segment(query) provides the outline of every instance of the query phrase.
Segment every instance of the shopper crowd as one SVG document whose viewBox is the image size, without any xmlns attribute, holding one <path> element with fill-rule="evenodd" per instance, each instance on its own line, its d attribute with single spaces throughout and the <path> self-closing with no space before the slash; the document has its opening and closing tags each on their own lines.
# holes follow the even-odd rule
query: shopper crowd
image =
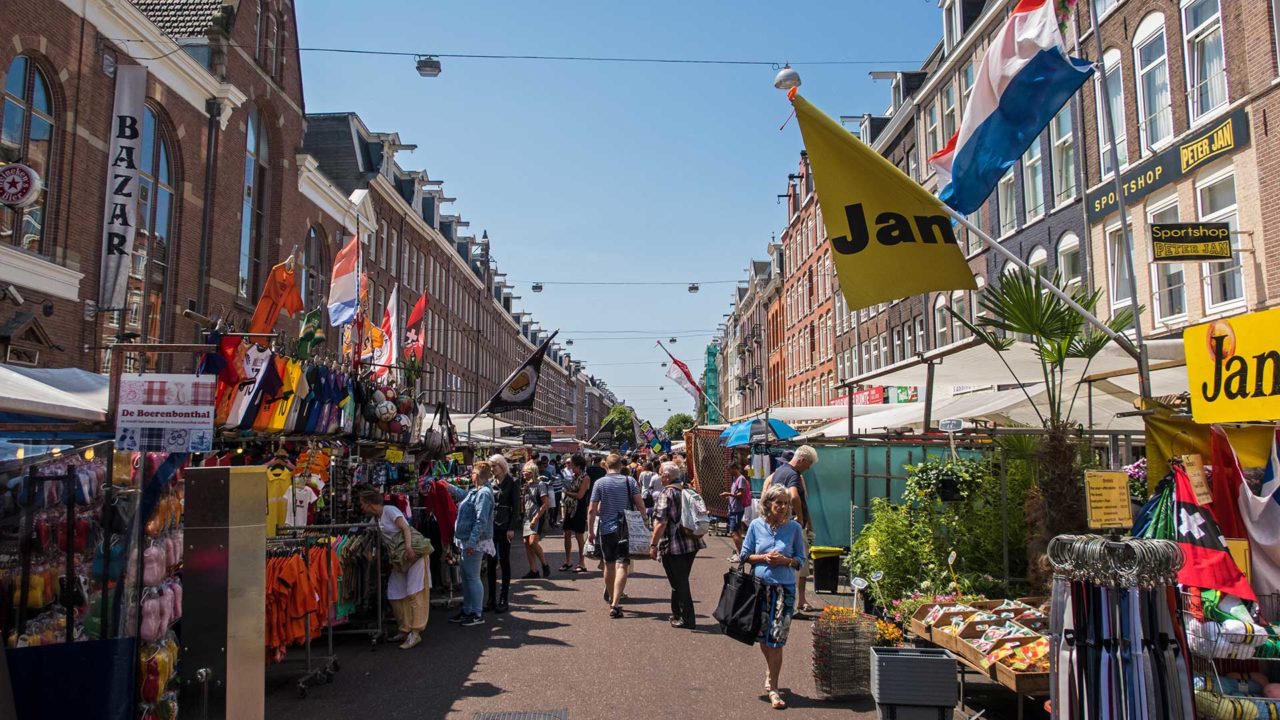
<svg viewBox="0 0 1280 720">
<path fill-rule="evenodd" d="M 694 561 L 706 545 L 699 530 L 691 530 L 687 504 L 703 502 L 687 483 L 688 473 L 683 455 L 663 455 L 653 460 L 606 455 L 529 459 L 514 472 L 508 459 L 500 453 L 472 464 L 470 489 L 464 490 L 441 480 L 430 483 L 429 493 L 446 493 L 457 503 L 452 533 L 440 532 L 440 537 L 451 537 L 462 593 L 461 611 L 449 620 L 468 628 L 484 624 L 484 613 L 504 613 L 510 608 L 511 548 L 519 533 L 529 570 L 521 579 L 553 578 L 552 546 L 543 546 L 546 538 L 561 535 L 564 558 L 558 573 L 588 573 L 587 558 L 595 559 L 604 579 L 603 596 L 610 618 L 622 617 L 635 528 L 628 528 L 625 512 L 634 510 L 645 524 L 652 559 L 660 561 L 671 589 L 670 626 L 693 630 L 697 622 L 690 581 Z M 814 448 L 802 445 L 768 476 L 757 504 L 743 466 L 730 464 L 730 489 L 720 494 L 728 503 L 727 529 L 736 549 L 729 561 L 747 566 L 764 587 L 759 644 L 767 666 L 765 694 L 774 709 L 787 707 L 778 681 L 792 617 L 809 609 L 805 593 L 809 546 L 813 540 L 803 473 L 818 460 Z M 427 622 L 428 592 L 421 538 L 398 509 L 383 503 L 380 493 L 369 490 L 360 497 L 363 510 L 377 521 L 394 563 L 387 587 L 405 650 L 417 646 Z M 481 580 L 481 561 L 487 568 L 487 591 Z M 431 573 L 440 572 L 445 563 L 431 565 Z"/>
</svg>

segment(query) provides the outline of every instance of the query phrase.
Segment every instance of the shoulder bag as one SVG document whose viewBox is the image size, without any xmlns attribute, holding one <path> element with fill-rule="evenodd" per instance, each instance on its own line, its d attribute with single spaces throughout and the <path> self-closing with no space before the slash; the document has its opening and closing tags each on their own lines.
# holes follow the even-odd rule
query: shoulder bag
<svg viewBox="0 0 1280 720">
<path fill-rule="evenodd" d="M 713 616 L 725 634 L 732 638 L 750 646 L 756 642 L 762 629 L 762 600 L 764 592 L 763 582 L 748 570 L 744 571 L 745 561 L 725 573 L 721 595 Z"/>
</svg>

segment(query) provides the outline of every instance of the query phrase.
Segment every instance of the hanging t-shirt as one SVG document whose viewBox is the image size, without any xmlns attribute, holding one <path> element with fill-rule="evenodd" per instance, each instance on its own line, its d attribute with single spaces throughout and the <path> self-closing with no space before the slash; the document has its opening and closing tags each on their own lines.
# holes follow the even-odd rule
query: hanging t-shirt
<svg viewBox="0 0 1280 720">
<path fill-rule="evenodd" d="M 297 419 L 303 412 L 306 405 L 306 400 L 311 391 L 307 375 L 310 366 L 305 364 L 299 364 L 297 382 L 296 380 L 294 395 L 286 417 L 281 428 L 285 432 L 292 432 L 297 424 Z"/>
<path fill-rule="evenodd" d="M 245 408 L 243 418 L 238 427 L 242 430 L 248 430 L 252 428 L 255 421 L 260 412 L 262 404 L 278 398 L 282 390 L 282 382 L 276 364 L 272 359 L 264 364 L 258 375 L 255 392 L 251 395 Z"/>
<path fill-rule="evenodd" d="M 252 429 L 258 432 L 264 432 L 268 430 L 271 420 L 277 413 L 278 408 L 286 402 L 285 395 L 292 393 L 292 387 L 285 382 L 288 362 L 286 358 L 278 356 L 273 359 L 274 371 L 279 381 L 279 388 L 272 392 L 264 392 L 261 400 L 260 407 L 252 424 Z"/>
<path fill-rule="evenodd" d="M 239 427 L 259 391 L 259 383 L 263 377 L 263 371 L 268 365 L 273 356 L 272 351 L 248 344 L 240 359 L 242 379 L 231 396 L 230 406 L 222 426 L 229 429 Z"/>
<path fill-rule="evenodd" d="M 298 382 L 303 368 L 298 360 L 286 360 L 282 378 L 282 399 L 274 405 L 273 412 L 270 417 L 267 426 L 269 432 L 278 432 L 284 429 L 286 421 L 297 397 Z"/>
<path fill-rule="evenodd" d="M 273 267 L 265 283 L 262 296 L 258 303 L 247 332 L 252 333 L 272 333 L 281 310 L 285 311 L 291 316 L 303 310 L 303 304 L 296 282 L 296 273 L 288 268 L 288 263 L 284 262 Z M 261 345 L 266 345 L 266 338 L 253 338 Z"/>
<path fill-rule="evenodd" d="M 304 484 L 300 487 L 291 487 L 284 497 L 289 504 L 286 519 L 289 526 L 302 526 L 307 524 L 309 508 L 319 497 L 310 486 Z"/>
</svg>

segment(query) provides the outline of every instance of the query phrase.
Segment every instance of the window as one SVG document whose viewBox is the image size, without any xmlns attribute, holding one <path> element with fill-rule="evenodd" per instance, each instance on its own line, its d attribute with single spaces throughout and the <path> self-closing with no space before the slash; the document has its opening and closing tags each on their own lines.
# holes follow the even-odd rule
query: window
<svg viewBox="0 0 1280 720">
<path fill-rule="evenodd" d="M 905 359 L 904 350 L 903 327 L 897 327 L 892 330 L 893 342 L 893 356 L 892 358 L 894 362 L 899 362 Z"/>
<path fill-rule="evenodd" d="M 959 12 L 961 4 L 960 0 L 944 0 L 942 7 L 944 22 L 944 48 L 947 53 L 959 42 L 961 33 Z"/>
<path fill-rule="evenodd" d="M 277 50 L 278 42 L 278 22 L 274 13 L 268 13 L 268 23 L 267 46 L 266 51 L 269 72 L 273 78 L 277 75 L 278 65 L 278 54 Z"/>
<path fill-rule="evenodd" d="M 907 154 L 907 173 L 910 178 L 918 182 L 920 179 L 918 164 L 914 150 L 913 150 Z"/>
<path fill-rule="evenodd" d="M 878 336 L 879 344 L 879 355 L 878 366 L 883 367 L 889 365 L 889 343 L 887 333 L 882 333 Z"/>
<path fill-rule="evenodd" d="M 1107 97 L 1106 106 L 1102 104 L 1102 84 L 1100 80 L 1095 80 L 1095 97 L 1099 98 L 1097 111 L 1100 155 L 1102 174 L 1104 178 L 1113 173 L 1110 137 L 1115 139 L 1115 148 L 1120 166 L 1124 167 L 1128 164 L 1120 54 L 1118 50 L 1113 49 L 1104 52 L 1104 63 L 1107 88 Z M 1107 137 L 1104 112 L 1110 112 L 1112 135 Z"/>
<path fill-rule="evenodd" d="M 1205 264 L 1203 272 L 1207 289 L 1207 304 L 1210 309 L 1244 301 L 1243 275 L 1239 255 L 1239 236 L 1234 234 L 1230 237 L 1234 256 L 1229 260 Z M 1236 195 L 1233 175 L 1229 170 L 1197 185 L 1200 221 L 1227 223 L 1233 233 L 1237 230 Z"/>
<path fill-rule="evenodd" d="M 1110 300 L 1113 309 L 1131 305 L 1133 286 L 1133 278 L 1129 271 L 1125 255 L 1126 249 L 1132 250 L 1130 233 L 1125 233 L 1119 224 L 1108 229 L 1106 243 L 1108 257 Z"/>
<path fill-rule="evenodd" d="M 969 100 L 973 89 L 975 74 L 974 64 L 971 62 L 966 64 L 961 72 L 961 94 L 962 110 L 968 107 Z"/>
<path fill-rule="evenodd" d="M 389 262 L 388 253 L 388 244 L 389 236 L 388 227 L 385 220 L 380 222 L 380 230 L 378 242 L 379 246 L 377 250 L 378 264 L 381 267 L 386 268 Z"/>
<path fill-rule="evenodd" d="M 1277 65 L 1277 70 L 1280 71 L 1280 0 L 1272 0 L 1271 5 L 1271 12 L 1273 24 L 1272 30 L 1273 34 L 1273 52 Z"/>
<path fill-rule="evenodd" d="M 1033 272 L 1037 272 L 1043 276 L 1048 276 L 1047 268 L 1048 254 L 1044 247 L 1036 246 L 1032 250 L 1028 256 L 1027 264 Z"/>
<path fill-rule="evenodd" d="M 1185 56 L 1188 75 L 1188 92 L 1190 104 L 1190 118 L 1193 123 L 1228 102 L 1227 82 L 1219 4 L 1219 0 L 1183 0 L 1182 15 L 1186 48 Z"/>
<path fill-rule="evenodd" d="M 301 281 L 300 294 L 307 309 L 313 309 L 325 303 L 328 295 L 325 280 L 326 269 L 328 265 L 327 256 L 327 240 L 323 229 L 313 225 L 308 231 L 302 257 L 300 277 Z"/>
<path fill-rule="evenodd" d="M 864 341 L 861 345 L 861 357 L 860 374 L 864 374 L 871 371 L 871 359 L 870 342 Z"/>
<path fill-rule="evenodd" d="M 1039 138 L 1037 138 L 1024 154 L 1022 159 L 1023 177 L 1023 196 L 1026 217 L 1028 222 L 1043 215 L 1045 211 L 1042 166 L 1042 150 Z"/>
<path fill-rule="evenodd" d="M 134 265 L 142 271 L 130 279 L 131 290 L 136 287 L 142 301 L 142 342 L 163 340 L 166 336 L 171 230 L 173 223 L 175 183 L 171 174 L 170 151 L 155 110 L 148 106 L 144 111 L 139 162 L 138 224 L 134 247 Z"/>
<path fill-rule="evenodd" d="M 1119 4 L 1120 0 L 1093 0 L 1092 4 L 1095 15 L 1099 18 L 1101 18 L 1109 12 L 1114 7 Z"/>
<path fill-rule="evenodd" d="M 925 323 L 925 318 L 922 316 L 915 318 L 915 327 L 916 341 L 915 346 L 916 352 L 924 352 L 926 348 Z"/>
<path fill-rule="evenodd" d="M 1016 191 L 1013 166 L 1010 168 L 998 183 L 997 192 L 997 200 L 1000 232 L 1001 236 L 1010 233 L 1017 227 L 1016 206 Z"/>
<path fill-rule="evenodd" d="M 10 65 L 1 97 L 3 108 L 0 124 L 0 163 L 22 161 L 39 173 L 43 188 L 34 204 L 20 209 L 0 205 L 0 234 L 9 244 L 34 253 L 43 253 L 43 237 L 47 216 L 49 175 L 53 165 L 54 110 L 48 83 L 44 75 L 27 56 L 18 55 Z"/>
<path fill-rule="evenodd" d="M 955 88 L 953 84 L 948 84 L 943 92 L 943 119 L 942 136 L 944 142 L 948 142 L 956 130 L 957 124 L 957 114 Z"/>
<path fill-rule="evenodd" d="M 973 304 L 973 320 L 975 324 L 980 325 L 980 320 L 986 315 L 986 311 L 983 305 L 983 301 L 986 283 L 985 278 L 979 275 L 975 275 L 975 281 L 976 287 Z"/>
<path fill-rule="evenodd" d="M 954 313 L 965 320 L 969 320 L 967 292 L 960 290 L 952 292 L 951 299 L 951 306 Z M 967 328 L 955 317 L 951 316 L 952 328 L 952 338 L 957 341 L 967 337 Z"/>
<path fill-rule="evenodd" d="M 934 347 L 937 348 L 947 345 L 949 341 L 949 330 L 951 317 L 947 310 L 947 299 L 945 295 L 938 294 L 934 303 L 934 324 L 935 342 Z"/>
<path fill-rule="evenodd" d="M 902 326 L 901 331 L 903 333 L 904 345 L 904 359 L 913 357 L 916 353 L 916 349 L 913 330 L 910 320 Z"/>
<path fill-rule="evenodd" d="M 879 336 L 874 336 L 870 342 L 871 364 L 871 369 L 876 370 L 880 369 L 882 366 L 880 346 L 880 341 Z"/>
<path fill-rule="evenodd" d="M 938 127 L 938 113 L 936 105 L 931 104 L 926 112 L 926 126 L 925 130 L 926 134 L 926 155 L 931 157 L 939 150 Z"/>
<path fill-rule="evenodd" d="M 1079 238 L 1075 233 L 1068 232 L 1064 234 L 1059 242 L 1057 251 L 1058 255 L 1058 268 L 1062 275 L 1066 287 L 1083 282 L 1084 273 L 1083 262 Z"/>
<path fill-rule="evenodd" d="M 398 259 L 400 255 L 398 230 L 390 230 L 388 251 L 386 257 L 386 265 L 390 275 L 394 278 L 398 278 Z"/>
<path fill-rule="evenodd" d="M 1052 186 L 1054 205 L 1058 206 L 1075 198 L 1076 192 L 1076 164 L 1071 107 L 1069 103 L 1053 119 L 1050 124 L 1051 158 Z"/>
<path fill-rule="evenodd" d="M 1164 18 L 1162 14 L 1154 13 L 1143 19 L 1134 35 L 1134 48 L 1140 140 L 1140 149 L 1143 154 L 1172 139 L 1172 111 L 1170 97 Z"/>
<path fill-rule="evenodd" d="M 1152 263 L 1152 270 L 1155 277 L 1155 312 L 1157 319 L 1164 320 L 1184 315 L 1186 311 L 1185 294 L 1185 267 L 1183 263 Z M 1151 210 L 1148 214 L 1148 223 L 1177 223 L 1179 218 L 1179 208 L 1175 198 L 1172 202 Z"/>
<path fill-rule="evenodd" d="M 965 236 L 967 239 L 967 254 L 971 254 L 976 253 L 983 249 L 985 242 L 981 234 L 970 230 L 966 229 Z M 968 221 L 978 228 L 982 228 L 982 206 L 979 206 L 973 213 L 967 216 Z"/>
<path fill-rule="evenodd" d="M 265 249 L 267 194 L 267 176 L 269 168 L 268 140 L 256 106 L 250 106 L 246 123 L 246 155 L 244 167 L 244 191 L 242 200 L 238 279 L 238 297 L 242 300 L 251 300 L 251 292 L 257 288 L 261 277 L 262 255 Z"/>
</svg>

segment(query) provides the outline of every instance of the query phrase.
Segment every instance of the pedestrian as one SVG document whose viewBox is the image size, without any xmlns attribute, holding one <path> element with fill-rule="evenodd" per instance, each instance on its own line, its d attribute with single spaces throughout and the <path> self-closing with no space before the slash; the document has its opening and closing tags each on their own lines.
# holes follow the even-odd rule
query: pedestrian
<svg viewBox="0 0 1280 720">
<path fill-rule="evenodd" d="M 673 627 L 693 630 L 697 625 L 689 578 L 697 552 L 707 546 L 702 538 L 686 533 L 681 525 L 684 483 L 677 464 L 667 462 L 660 467 L 659 476 L 664 487 L 657 497 L 654 509 L 654 523 L 650 553 L 652 558 L 660 559 L 671 588 L 671 612 L 670 623 Z"/>
<path fill-rule="evenodd" d="M 532 579 L 540 577 L 550 577 L 551 571 L 540 543 L 541 537 L 545 533 L 550 509 L 549 491 L 537 463 L 529 460 L 522 468 L 524 508 L 524 527 L 523 537 L 529 569 L 522 579 Z M 537 570 L 541 566 L 541 574 Z"/>
<path fill-rule="evenodd" d="M 646 511 L 646 516 L 651 517 L 653 513 L 653 509 L 657 494 L 652 486 L 651 481 L 655 479 L 656 474 L 647 462 L 640 466 L 640 470 L 636 476 L 642 491 L 642 498 Z M 659 486 L 656 491 L 661 492 L 661 481 L 659 477 Z"/>
<path fill-rule="evenodd" d="M 720 493 L 721 497 L 727 498 L 728 509 L 727 520 L 727 526 L 729 534 L 735 545 L 735 554 L 729 559 L 736 562 L 740 553 L 746 526 L 743 522 L 744 511 L 752 503 L 752 493 L 750 483 L 742 472 L 740 463 L 732 462 L 729 466 L 729 473 L 733 480 L 729 491 Z"/>
<path fill-rule="evenodd" d="M 590 462 L 586 470 L 590 479 L 593 484 L 608 473 L 601 465 L 601 456 L 593 453 L 590 458 Z"/>
<path fill-rule="evenodd" d="M 641 485 L 649 491 L 655 502 L 657 497 L 662 491 L 664 487 L 663 481 L 660 470 L 662 463 L 655 461 L 650 464 L 650 472 L 648 485 Z"/>
<path fill-rule="evenodd" d="M 624 464 L 622 459 L 617 453 L 611 453 L 605 458 L 604 467 L 608 473 L 593 485 L 588 516 L 589 541 L 599 547 L 604 565 L 605 592 L 604 599 L 610 606 L 610 618 L 622 617 L 621 603 L 626 583 L 630 561 L 628 529 L 623 512 L 629 508 L 643 513 L 644 507 L 639 487 L 635 480 L 622 474 Z"/>
<path fill-rule="evenodd" d="M 575 573 L 586 573 L 585 560 L 585 534 L 587 529 L 588 499 L 591 488 L 591 480 L 586 471 L 587 463 L 583 456 L 575 454 L 565 466 L 570 473 L 565 486 L 563 534 L 564 540 L 565 562 L 561 567 L 561 571 L 571 571 Z M 578 563 L 572 566 L 572 540 L 576 537 L 578 551 Z"/>
<path fill-rule="evenodd" d="M 429 618 L 429 591 L 426 568 L 426 558 L 415 551 L 412 530 L 401 510 L 393 505 L 385 503 L 382 491 L 365 487 L 357 496 L 362 512 L 376 519 L 382 539 L 392 560 L 387 587 L 387 598 L 390 603 L 400 631 L 391 640 L 401 642 L 400 648 L 407 650 L 419 644 Z"/>
<path fill-rule="evenodd" d="M 793 502 L 787 487 L 774 484 L 762 493 L 761 503 L 762 515 L 751 522 L 743 541 L 742 556 L 752 566 L 754 575 L 764 583 L 764 595 L 762 601 L 763 625 L 760 637 L 760 647 L 767 664 L 766 693 L 773 709 L 785 709 L 786 703 L 779 685 L 783 653 L 795 607 L 797 571 L 806 565 L 807 550 L 802 526 L 792 518 Z"/>
<path fill-rule="evenodd" d="M 488 581 L 488 599 L 486 609 L 499 613 L 506 612 L 509 607 L 509 593 L 511 578 L 510 552 L 517 530 L 522 527 L 520 494 L 520 486 L 510 472 L 508 460 L 502 454 L 494 454 L 488 460 L 493 476 L 491 483 L 494 496 L 493 525 L 493 536 L 496 552 L 486 557 L 486 569 Z M 501 570 L 501 594 L 498 593 L 498 574 Z"/>
<path fill-rule="evenodd" d="M 550 509 L 547 519 L 547 524 L 552 528 L 558 528 L 560 524 L 559 517 L 559 507 L 562 501 L 562 479 L 554 464 L 546 455 L 540 457 L 538 465 L 539 471 L 547 485 L 549 493 Z"/>
<path fill-rule="evenodd" d="M 463 601 L 460 613 L 450 620 L 467 627 L 483 624 L 481 613 L 484 590 L 480 579 L 481 559 L 484 555 L 491 557 L 496 553 L 494 542 L 494 493 L 490 483 L 494 472 L 489 462 L 479 461 L 474 464 L 471 477 L 472 486 L 458 508 L 454 542 L 462 552 L 460 566 L 462 581 Z"/>
<path fill-rule="evenodd" d="M 802 473 L 817 463 L 818 459 L 817 452 L 812 446 L 803 445 L 796 449 L 790 458 L 776 469 L 772 475 L 766 479 L 762 493 L 775 484 L 786 488 L 792 500 L 794 518 L 801 524 L 805 532 L 805 539 L 809 545 L 815 541 L 811 517 L 808 511 L 806 486 Z M 804 572 L 799 575 L 798 588 L 798 613 L 810 613 L 816 609 L 807 603 L 806 594 L 807 578 L 809 573 L 807 563 Z"/>
</svg>

